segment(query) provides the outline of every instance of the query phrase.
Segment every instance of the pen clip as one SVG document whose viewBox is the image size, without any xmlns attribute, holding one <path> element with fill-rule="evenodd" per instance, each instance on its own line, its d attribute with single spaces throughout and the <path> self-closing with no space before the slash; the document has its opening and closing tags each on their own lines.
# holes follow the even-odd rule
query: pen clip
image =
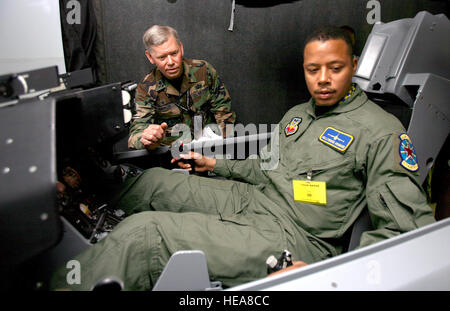
<svg viewBox="0 0 450 311">
<path fill-rule="evenodd" d="M 312 180 L 312 167 L 307 173 L 307 180 L 310 181 Z"/>
</svg>

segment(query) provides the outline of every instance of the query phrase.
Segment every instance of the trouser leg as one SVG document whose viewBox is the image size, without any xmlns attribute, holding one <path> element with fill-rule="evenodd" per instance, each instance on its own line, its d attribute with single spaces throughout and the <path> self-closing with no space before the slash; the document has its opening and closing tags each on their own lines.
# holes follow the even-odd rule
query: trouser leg
<svg viewBox="0 0 450 311">
<path fill-rule="evenodd" d="M 279 245 L 278 250 L 274 255 L 280 254 L 286 247 L 293 255 L 295 260 L 300 260 L 310 263 L 327 258 L 337 253 L 331 247 L 322 243 L 315 237 L 301 228 L 293 222 L 284 214 L 273 214 L 273 211 L 279 211 L 279 207 L 271 199 L 251 185 L 235 181 L 214 179 L 185 174 L 159 168 L 155 168 L 145 172 L 141 179 L 130 188 L 123 192 L 122 206 L 130 207 L 139 210 L 151 210 L 181 212 L 197 212 L 220 216 L 219 219 L 226 220 L 232 219 L 236 216 L 250 214 L 270 215 L 280 223 L 286 233 L 288 243 L 284 246 Z M 291 207 L 286 206 L 286 211 Z M 258 223 L 253 224 L 258 227 Z"/>
<path fill-rule="evenodd" d="M 130 216 L 118 225 L 115 230 L 104 239 L 85 252 L 75 258 L 80 264 L 81 272 L 81 284 L 67 284 L 66 279 L 69 269 L 62 267 L 56 274 L 52 283 L 52 289 L 63 288 L 69 288 L 75 290 L 91 290 L 97 282 L 107 277 L 115 277 L 123 281 L 125 290 L 150 290 L 154 285 L 172 254 L 179 250 L 201 250 L 205 253 L 211 280 L 218 280 L 223 282 L 224 286 L 232 286 L 260 278 L 266 275 L 265 259 L 270 255 L 278 253 L 280 248 L 286 247 L 284 233 L 280 225 L 271 216 L 251 214 L 243 215 L 236 215 L 221 219 L 218 215 L 195 213 L 180 213 L 149 211 Z"/>
<path fill-rule="evenodd" d="M 242 209 L 241 196 L 248 196 L 250 185 L 234 181 L 214 179 L 192 175 L 186 175 L 178 172 L 160 168 L 152 168 L 131 180 L 120 194 L 116 207 L 123 209 L 128 215 L 138 212 L 151 210 L 181 212 L 198 212 L 210 214 L 233 214 L 238 212 Z"/>
<path fill-rule="evenodd" d="M 119 205 L 130 207 L 130 210 L 151 209 L 156 211 L 144 212 L 126 218 L 104 240 L 76 258 L 81 262 L 82 276 L 82 285 L 73 285 L 74 289 L 90 289 L 97 282 L 106 276 L 116 276 L 124 281 L 126 289 L 136 289 L 143 290 L 152 288 L 171 255 L 178 250 L 201 250 L 206 254 L 211 280 L 221 280 L 225 286 L 232 286 L 263 277 L 266 272 L 265 260 L 271 255 L 279 255 L 285 248 L 298 255 L 294 259 L 312 262 L 324 256 L 321 252 L 310 252 L 311 243 L 307 235 L 301 231 L 293 230 L 288 234 L 278 218 L 268 212 L 274 204 L 264 195 L 249 185 L 232 181 L 220 180 L 191 176 L 160 169 L 151 169 L 144 174 L 140 180 L 136 180 L 134 185 L 124 190 Z M 68 287 L 65 278 L 68 271 L 64 267 L 57 272 L 53 287 Z"/>
<path fill-rule="evenodd" d="M 52 290 L 68 289 L 75 290 L 92 290 L 95 285 L 100 281 L 106 278 L 115 278 L 121 280 L 124 284 L 126 290 L 149 290 L 152 286 L 152 281 L 150 277 L 149 262 L 154 255 L 153 253 L 159 244 L 159 237 L 156 233 L 156 225 L 147 218 L 133 217 L 128 217 L 119 224 L 108 236 L 79 255 L 72 259 L 77 265 L 75 270 L 74 266 L 62 266 L 53 275 L 50 286 Z M 76 278 L 73 277 L 75 272 L 78 274 Z"/>
</svg>

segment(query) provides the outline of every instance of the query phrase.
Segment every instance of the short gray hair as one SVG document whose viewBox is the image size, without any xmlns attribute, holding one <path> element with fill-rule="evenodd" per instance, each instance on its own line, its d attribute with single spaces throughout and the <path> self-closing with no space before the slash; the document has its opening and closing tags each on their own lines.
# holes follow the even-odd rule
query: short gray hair
<svg viewBox="0 0 450 311">
<path fill-rule="evenodd" d="M 143 39 L 144 46 L 150 51 L 152 46 L 157 46 L 162 44 L 166 42 L 172 35 L 176 40 L 179 45 L 180 43 L 179 37 L 177 31 L 173 28 L 169 26 L 153 25 L 144 32 Z"/>
</svg>

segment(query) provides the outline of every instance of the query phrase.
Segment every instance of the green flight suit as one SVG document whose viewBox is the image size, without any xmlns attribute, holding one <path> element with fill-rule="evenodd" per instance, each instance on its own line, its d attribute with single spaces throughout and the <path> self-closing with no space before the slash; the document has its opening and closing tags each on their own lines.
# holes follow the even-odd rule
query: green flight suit
<svg viewBox="0 0 450 311">
<path fill-rule="evenodd" d="M 411 152 L 405 157 L 401 145 L 408 142 L 399 136 L 405 131 L 398 120 L 367 99 L 366 94 L 357 87 L 355 93 L 331 111 L 316 118 L 313 101 L 290 108 L 279 124 L 279 155 L 273 145 L 263 148 L 259 158 L 239 161 L 218 159 L 214 170 L 216 174 L 235 180 L 219 180 L 184 174 L 159 168 L 150 169 L 129 182 L 122 194 L 118 206 L 134 215 L 127 217 L 108 237 L 78 257 L 82 268 L 82 284 L 73 289 L 87 289 L 103 277 L 114 275 L 124 280 L 125 289 L 151 289 L 171 255 L 178 250 L 198 249 L 205 253 L 211 279 L 222 281 L 224 286 L 232 286 L 264 277 L 266 273 L 265 261 L 270 254 L 279 255 L 285 248 L 291 252 L 294 259 L 311 263 L 337 255 L 342 251 L 341 238 L 366 205 L 369 210 L 374 230 L 363 234 L 360 246 L 365 246 L 433 222 L 434 218 L 418 181 Z M 326 182 L 327 205 L 321 205 L 294 201 L 293 180 L 308 180 Z M 64 277 L 67 270 L 61 269 L 55 279 L 54 287 L 67 287 Z M 272 159 L 279 160 L 270 169 L 262 164 Z"/>
<path fill-rule="evenodd" d="M 179 91 L 175 88 L 169 80 L 156 68 L 144 78 L 137 88 L 135 101 L 136 107 L 136 113 L 131 124 L 128 144 L 129 148 L 142 149 L 143 145 L 140 141 L 142 133 L 149 124 L 156 124 L 167 123 L 166 137 L 162 140 L 162 144 L 169 145 L 182 135 L 173 132 L 175 124 L 186 124 L 190 129 L 192 135 L 194 131 L 193 116 L 202 116 L 202 128 L 206 125 L 213 123 L 217 124 L 224 135 L 226 124 L 235 122 L 236 115 L 231 109 L 231 99 L 228 91 L 213 66 L 204 60 L 198 60 L 183 58 L 183 73 Z"/>
</svg>

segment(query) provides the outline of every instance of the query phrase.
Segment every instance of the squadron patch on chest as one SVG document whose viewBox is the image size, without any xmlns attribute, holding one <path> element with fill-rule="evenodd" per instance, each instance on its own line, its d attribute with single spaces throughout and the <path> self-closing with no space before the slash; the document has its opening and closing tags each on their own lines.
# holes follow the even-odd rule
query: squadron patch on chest
<svg viewBox="0 0 450 311">
<path fill-rule="evenodd" d="M 327 127 L 321 135 L 320 134 L 319 140 L 328 146 L 341 152 L 345 152 L 354 140 L 354 137 L 351 135 L 338 130 L 332 127 Z"/>
<path fill-rule="evenodd" d="M 404 167 L 406 169 L 413 172 L 417 171 L 419 168 L 417 158 L 414 147 L 411 140 L 408 135 L 404 133 L 404 134 L 399 135 L 400 140 L 399 149 L 400 156 L 401 160 L 400 165 Z"/>
<path fill-rule="evenodd" d="M 286 137 L 294 134 L 298 131 L 299 125 L 302 121 L 302 118 L 298 117 L 294 117 L 286 126 L 284 132 L 285 130 L 285 133 Z"/>
</svg>

